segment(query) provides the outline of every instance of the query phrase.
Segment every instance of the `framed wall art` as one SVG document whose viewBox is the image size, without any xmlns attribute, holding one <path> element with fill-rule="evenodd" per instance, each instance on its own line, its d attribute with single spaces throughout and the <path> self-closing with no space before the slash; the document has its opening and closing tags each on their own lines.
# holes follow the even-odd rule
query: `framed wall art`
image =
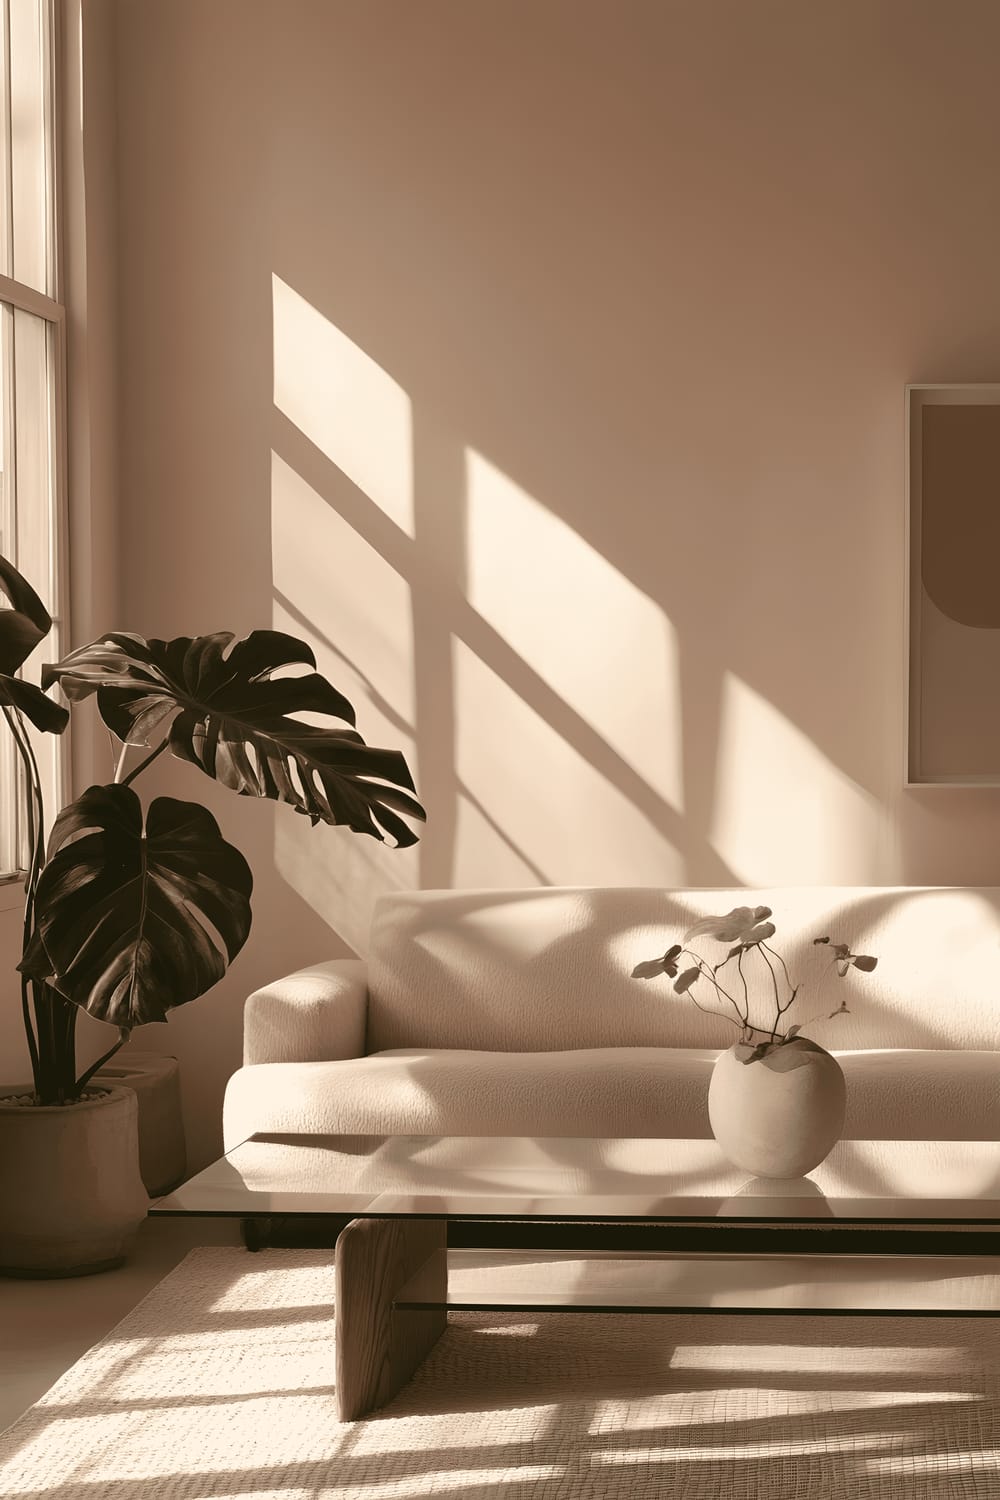
<svg viewBox="0 0 1000 1500">
<path fill-rule="evenodd" d="M 1000 384 L 909 385 L 906 389 L 907 481 L 906 485 L 908 674 L 906 785 L 1000 785 Z"/>
</svg>

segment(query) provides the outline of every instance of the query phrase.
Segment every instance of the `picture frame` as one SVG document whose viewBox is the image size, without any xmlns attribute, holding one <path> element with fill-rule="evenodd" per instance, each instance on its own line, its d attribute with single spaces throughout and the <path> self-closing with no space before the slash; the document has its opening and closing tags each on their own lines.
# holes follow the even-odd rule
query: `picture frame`
<svg viewBox="0 0 1000 1500">
<path fill-rule="evenodd" d="M 1000 462 L 1000 383 L 992 384 L 913 384 L 906 387 L 906 737 L 904 782 L 906 786 L 1000 786 Z"/>
</svg>

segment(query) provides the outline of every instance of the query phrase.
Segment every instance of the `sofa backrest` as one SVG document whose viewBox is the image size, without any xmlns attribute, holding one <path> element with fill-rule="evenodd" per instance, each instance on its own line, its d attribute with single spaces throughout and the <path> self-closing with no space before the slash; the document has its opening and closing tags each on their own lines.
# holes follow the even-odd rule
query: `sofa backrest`
<svg viewBox="0 0 1000 1500">
<path fill-rule="evenodd" d="M 417 1047 L 544 1051 L 605 1046 L 728 1046 L 738 1036 L 735 1027 L 698 1009 L 691 997 L 675 995 L 671 979 L 631 979 L 636 963 L 663 954 L 697 919 L 741 906 L 769 906 L 777 929 L 770 945 L 781 954 L 801 992 L 783 1024 L 831 1012 L 845 999 L 850 1011 L 802 1028 L 831 1050 L 886 1047 L 1000 1050 L 1000 887 L 837 887 L 751 889 L 551 888 L 404 892 L 383 896 L 375 905 L 369 961 L 368 1051 Z M 829 970 L 828 951 L 812 942 L 821 935 L 878 958 L 875 972 L 839 977 Z M 770 978 L 751 955 L 744 960 L 756 1024 L 770 1026 L 773 1006 Z M 727 945 L 698 937 L 690 945 L 711 963 L 726 957 Z M 712 1004 L 708 987 L 701 981 L 693 993 L 702 1004 Z M 742 994 L 732 963 L 724 970 L 733 993 Z"/>
</svg>

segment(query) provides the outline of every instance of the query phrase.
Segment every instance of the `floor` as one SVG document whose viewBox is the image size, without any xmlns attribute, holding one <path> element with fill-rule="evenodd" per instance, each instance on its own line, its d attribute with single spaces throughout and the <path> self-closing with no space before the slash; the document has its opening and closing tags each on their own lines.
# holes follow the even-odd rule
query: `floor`
<svg viewBox="0 0 1000 1500">
<path fill-rule="evenodd" d="M 0 1277 L 0 1432 L 6 1429 L 51 1386 L 81 1355 L 115 1326 L 195 1245 L 240 1244 L 238 1219 L 146 1219 L 140 1227 L 127 1263 L 118 1269 L 85 1277 L 33 1281 Z"/>
</svg>

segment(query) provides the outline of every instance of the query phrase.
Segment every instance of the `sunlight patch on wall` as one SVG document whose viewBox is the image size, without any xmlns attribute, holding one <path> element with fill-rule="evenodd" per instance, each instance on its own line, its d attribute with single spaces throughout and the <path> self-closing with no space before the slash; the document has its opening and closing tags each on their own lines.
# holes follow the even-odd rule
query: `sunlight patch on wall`
<svg viewBox="0 0 1000 1500">
<path fill-rule="evenodd" d="M 878 802 L 828 759 L 812 740 L 745 682 L 728 671 L 723 676 L 719 748 L 711 843 L 739 879 L 750 885 L 857 883 L 865 879 L 878 847 Z"/>
<path fill-rule="evenodd" d="M 318 652 L 325 651 L 331 678 L 361 712 L 358 695 L 367 700 L 366 721 L 395 744 L 399 726 L 380 713 L 380 703 L 408 728 L 414 721 L 414 649 L 410 586 L 393 567 L 311 486 L 277 454 L 272 454 L 272 560 L 274 588 L 311 631 L 310 642 Z"/>
<path fill-rule="evenodd" d="M 456 849 L 459 859 L 456 863 L 455 884 L 461 887 L 487 884 L 490 888 L 519 887 L 553 884 L 544 868 L 529 860 L 466 793 L 459 791 L 457 796 L 456 819 Z M 471 873 L 468 879 L 458 873 L 458 862 Z M 468 864 L 461 860 L 463 850 L 469 859 Z M 490 879 L 482 878 L 488 870 Z M 472 878 L 478 870 L 479 879 Z"/>
<path fill-rule="evenodd" d="M 683 858 L 671 843 L 608 779 L 573 748 L 504 681 L 461 641 L 454 641 L 457 773 L 461 782 L 521 857 L 554 884 L 683 884 Z M 498 875 L 496 833 L 460 807 L 455 851 L 454 886 L 492 887 L 506 882 Z"/>
<path fill-rule="evenodd" d="M 678 648 L 675 630 L 661 608 L 571 528 L 475 451 L 467 450 L 468 597 L 472 606 L 518 653 L 674 810 L 682 810 L 683 792 Z"/>
<path fill-rule="evenodd" d="M 413 536 L 413 449 L 411 401 L 405 391 L 370 356 L 277 275 L 272 275 L 274 386 L 274 404 L 401 529 Z"/>
<path fill-rule="evenodd" d="M 409 584 L 327 502 L 276 454 L 272 454 L 273 627 L 307 641 L 315 653 L 318 671 L 349 699 L 357 712 L 357 728 L 367 743 L 401 750 L 419 787 L 414 729 L 413 640 Z M 419 846 L 400 851 L 342 827 L 311 827 L 307 818 L 293 814 L 276 820 L 275 851 L 277 869 L 290 886 L 360 955 L 366 951 L 373 901 L 385 891 L 417 887 Z"/>
</svg>

